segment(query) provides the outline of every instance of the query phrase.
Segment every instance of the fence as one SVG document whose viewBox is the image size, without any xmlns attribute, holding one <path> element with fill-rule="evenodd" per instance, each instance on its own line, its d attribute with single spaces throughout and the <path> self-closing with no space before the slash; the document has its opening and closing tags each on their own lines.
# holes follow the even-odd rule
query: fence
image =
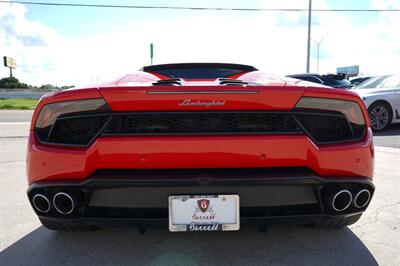
<svg viewBox="0 0 400 266">
<path fill-rule="evenodd" d="M 52 91 L 48 91 L 29 89 L 8 89 L 0 88 L 0 99 L 3 98 L 3 99 L 18 98 L 37 99 L 38 99 L 44 95 L 49 93 Z"/>
</svg>

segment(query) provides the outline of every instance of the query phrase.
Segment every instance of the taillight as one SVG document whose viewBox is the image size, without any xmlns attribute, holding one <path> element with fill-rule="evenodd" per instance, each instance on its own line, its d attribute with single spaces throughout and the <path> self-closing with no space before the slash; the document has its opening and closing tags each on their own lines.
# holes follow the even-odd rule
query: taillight
<svg viewBox="0 0 400 266">
<path fill-rule="evenodd" d="M 57 123 L 60 126 L 68 125 L 68 128 L 64 128 L 62 131 L 63 134 L 68 134 L 70 130 L 74 130 L 73 125 L 73 116 L 76 114 L 84 114 L 89 111 L 92 116 L 94 111 L 99 113 L 98 119 L 101 119 L 100 123 L 104 124 L 106 120 L 101 114 L 111 109 L 103 99 L 88 99 L 86 100 L 81 100 L 69 101 L 46 104 L 40 112 L 35 125 L 35 129 L 36 135 L 41 142 L 48 142 L 53 138 L 58 137 L 51 134 Z M 85 143 L 75 143 L 78 145 L 83 145 L 92 137 L 91 135 L 95 134 L 92 123 L 96 120 L 92 118 L 82 124 L 82 120 L 80 120 L 80 124 L 79 126 L 86 136 L 82 138 Z M 57 144 L 57 141 L 52 140 L 51 143 Z M 58 123 L 58 121 L 63 121 L 63 123 Z M 100 121 L 96 121 L 98 125 Z"/>
<path fill-rule="evenodd" d="M 352 101 L 333 99 L 323 98 L 303 97 L 296 105 L 295 110 L 295 116 L 298 121 L 313 140 L 318 143 L 331 143 L 358 140 L 364 135 L 365 129 L 365 120 L 359 104 Z"/>
</svg>

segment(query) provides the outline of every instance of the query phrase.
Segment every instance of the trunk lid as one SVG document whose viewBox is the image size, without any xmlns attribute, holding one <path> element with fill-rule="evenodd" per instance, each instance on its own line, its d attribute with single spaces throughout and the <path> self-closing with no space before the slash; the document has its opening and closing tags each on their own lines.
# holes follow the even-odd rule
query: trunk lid
<svg viewBox="0 0 400 266">
<path fill-rule="evenodd" d="M 100 93 L 109 105 L 115 111 L 158 111 L 189 110 L 288 110 L 292 109 L 301 97 L 305 89 L 303 86 L 280 85 L 278 86 L 154 86 L 132 87 L 107 87 L 99 88 Z"/>
</svg>

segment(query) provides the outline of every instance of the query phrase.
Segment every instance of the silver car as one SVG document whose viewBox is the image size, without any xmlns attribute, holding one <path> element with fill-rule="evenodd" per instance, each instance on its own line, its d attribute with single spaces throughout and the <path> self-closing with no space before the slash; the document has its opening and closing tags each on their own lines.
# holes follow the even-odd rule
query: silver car
<svg viewBox="0 0 400 266">
<path fill-rule="evenodd" d="M 386 75 L 369 79 L 353 89 L 353 91 L 357 92 L 363 100 L 368 110 L 370 116 L 372 129 L 375 131 L 382 131 L 388 126 L 393 123 L 400 123 L 400 75 Z"/>
</svg>

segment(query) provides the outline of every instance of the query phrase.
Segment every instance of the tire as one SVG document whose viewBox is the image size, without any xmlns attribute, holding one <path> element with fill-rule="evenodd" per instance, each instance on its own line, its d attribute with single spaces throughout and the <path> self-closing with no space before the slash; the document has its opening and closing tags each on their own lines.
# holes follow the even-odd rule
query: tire
<svg viewBox="0 0 400 266">
<path fill-rule="evenodd" d="M 355 223 L 360 219 L 361 215 L 360 213 L 359 215 L 351 216 L 346 218 L 338 219 L 334 219 L 326 220 L 316 223 L 312 224 L 312 227 L 317 228 L 340 228 L 351 225 Z"/>
<path fill-rule="evenodd" d="M 77 232 L 88 231 L 94 231 L 99 228 L 97 228 L 93 226 L 87 226 L 74 224 L 70 223 L 58 222 L 51 221 L 43 219 L 40 219 L 41 222 L 43 226 L 50 230 L 59 231 L 73 231 Z"/>
<path fill-rule="evenodd" d="M 382 131 L 387 128 L 387 126 L 391 124 L 392 118 L 392 111 L 390 107 L 387 103 L 383 102 L 375 102 L 368 108 L 368 112 L 370 117 L 371 122 L 371 126 L 374 131 L 378 132 Z"/>
</svg>

